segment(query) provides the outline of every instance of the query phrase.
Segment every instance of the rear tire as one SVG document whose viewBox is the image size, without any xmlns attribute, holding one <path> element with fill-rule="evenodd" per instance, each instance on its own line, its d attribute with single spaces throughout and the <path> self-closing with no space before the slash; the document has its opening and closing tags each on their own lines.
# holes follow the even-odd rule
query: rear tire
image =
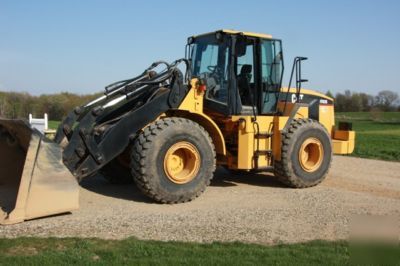
<svg viewBox="0 0 400 266">
<path fill-rule="evenodd" d="M 203 127 L 196 123 L 187 119 L 175 117 L 171 117 L 158 120 L 148 126 L 139 134 L 134 143 L 131 155 L 131 168 L 135 183 L 143 193 L 158 202 L 165 203 L 179 203 L 189 201 L 199 196 L 205 189 L 209 185 L 216 167 L 215 152 L 214 146 L 210 137 Z"/>
<path fill-rule="evenodd" d="M 317 121 L 310 119 L 294 119 L 286 133 L 282 133 L 281 160 L 274 162 L 274 172 L 279 181 L 291 187 L 298 188 L 303 188 L 315 186 L 324 180 L 330 168 L 332 159 L 332 149 L 331 138 L 324 126 Z"/>
</svg>

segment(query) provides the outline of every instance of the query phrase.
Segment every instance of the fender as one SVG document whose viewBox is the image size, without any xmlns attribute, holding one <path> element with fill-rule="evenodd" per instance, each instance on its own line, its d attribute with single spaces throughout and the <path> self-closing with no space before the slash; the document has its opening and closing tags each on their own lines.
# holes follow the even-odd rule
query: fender
<svg viewBox="0 0 400 266">
<path fill-rule="evenodd" d="M 195 78 L 190 81 L 190 89 L 182 102 L 178 108 L 168 111 L 167 116 L 178 116 L 187 118 L 192 120 L 196 122 L 202 126 L 210 135 L 212 139 L 216 149 L 216 153 L 220 155 L 226 155 L 226 147 L 224 137 L 221 131 L 215 122 L 208 116 L 203 112 L 204 89 L 204 85 L 200 85 L 199 80 Z"/>
</svg>

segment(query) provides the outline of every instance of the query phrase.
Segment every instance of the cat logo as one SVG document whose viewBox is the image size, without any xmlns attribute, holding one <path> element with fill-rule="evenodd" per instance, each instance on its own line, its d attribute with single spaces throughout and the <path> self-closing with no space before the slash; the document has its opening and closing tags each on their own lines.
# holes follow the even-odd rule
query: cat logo
<svg viewBox="0 0 400 266">
<path fill-rule="evenodd" d="M 291 97 L 291 102 L 293 103 L 297 102 L 297 98 L 296 94 L 292 94 Z M 303 99 L 304 95 L 305 94 L 301 94 L 299 95 L 300 101 Z"/>
</svg>

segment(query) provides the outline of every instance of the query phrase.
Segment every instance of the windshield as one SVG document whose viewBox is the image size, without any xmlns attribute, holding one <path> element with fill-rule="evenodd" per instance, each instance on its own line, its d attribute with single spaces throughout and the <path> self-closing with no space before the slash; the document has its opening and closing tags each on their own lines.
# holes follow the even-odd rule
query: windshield
<svg viewBox="0 0 400 266">
<path fill-rule="evenodd" d="M 191 59 L 192 67 L 191 72 L 194 77 L 198 77 L 204 79 L 206 82 L 207 87 L 206 94 L 206 98 L 226 104 L 227 103 L 228 79 L 228 74 L 229 48 L 227 38 L 223 37 L 221 40 L 217 40 L 214 35 L 197 37 L 192 47 Z"/>
</svg>

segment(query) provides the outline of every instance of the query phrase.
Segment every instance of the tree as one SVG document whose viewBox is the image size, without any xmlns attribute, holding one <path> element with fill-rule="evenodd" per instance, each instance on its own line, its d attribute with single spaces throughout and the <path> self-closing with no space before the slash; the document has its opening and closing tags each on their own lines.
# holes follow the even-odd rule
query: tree
<svg viewBox="0 0 400 266">
<path fill-rule="evenodd" d="M 360 95 L 361 94 L 356 93 L 352 93 L 350 98 L 351 102 L 349 105 L 349 107 L 350 111 L 354 112 L 358 112 L 362 111 L 363 107 L 362 99 Z"/>
<path fill-rule="evenodd" d="M 345 95 L 341 93 L 337 93 L 335 97 L 335 111 L 338 112 L 345 112 L 346 110 L 346 99 Z"/>
<path fill-rule="evenodd" d="M 335 98 L 334 97 L 330 90 L 329 89 L 326 93 L 326 97 L 327 96 L 331 98 Z"/>
<path fill-rule="evenodd" d="M 373 96 L 369 95 L 365 93 L 360 93 L 359 95 L 361 99 L 362 105 L 362 110 L 360 111 L 366 112 L 370 111 L 373 105 Z"/>
<path fill-rule="evenodd" d="M 352 111 L 352 94 L 350 90 L 345 90 L 345 105 L 346 111 Z"/>
<path fill-rule="evenodd" d="M 387 90 L 383 90 L 382 92 L 381 90 L 375 98 L 375 104 L 376 106 L 381 108 L 384 111 L 391 111 L 395 110 L 395 106 L 399 98 L 398 94 L 395 92 Z"/>
</svg>

